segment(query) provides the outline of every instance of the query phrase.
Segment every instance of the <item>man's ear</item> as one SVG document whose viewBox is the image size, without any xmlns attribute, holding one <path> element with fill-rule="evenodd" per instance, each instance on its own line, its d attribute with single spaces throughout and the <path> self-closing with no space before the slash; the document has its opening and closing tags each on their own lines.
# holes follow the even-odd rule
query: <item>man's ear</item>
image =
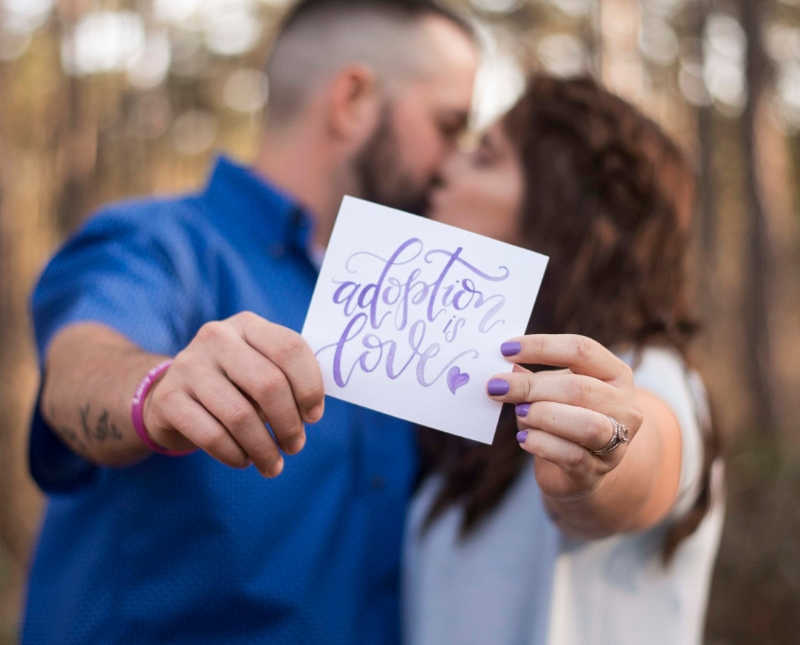
<svg viewBox="0 0 800 645">
<path fill-rule="evenodd" d="M 329 85 L 328 116 L 327 122 L 330 133 L 334 138 L 344 143 L 359 145 L 373 132 L 380 114 L 380 93 L 376 74 L 367 66 L 354 64 L 346 67 L 338 72 Z"/>
</svg>

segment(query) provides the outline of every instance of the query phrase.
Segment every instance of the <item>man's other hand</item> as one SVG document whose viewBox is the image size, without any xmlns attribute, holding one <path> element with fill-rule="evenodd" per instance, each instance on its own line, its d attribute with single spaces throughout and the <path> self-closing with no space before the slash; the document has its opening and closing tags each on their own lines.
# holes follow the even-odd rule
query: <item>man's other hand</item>
<svg viewBox="0 0 800 645">
<path fill-rule="evenodd" d="M 154 387 L 145 401 L 144 414 L 145 426 L 155 441 L 166 448 L 178 450 L 196 446 L 227 465 L 241 468 L 253 463 L 264 476 L 275 477 L 282 472 L 284 462 L 278 447 L 288 454 L 297 454 L 306 442 L 304 423 L 315 423 L 321 419 L 324 409 L 324 387 L 319 365 L 310 347 L 298 333 L 248 312 L 244 312 L 222 321 L 210 322 L 202 326 L 188 346 L 178 354 L 164 376 Z M 264 423 L 273 430 L 274 440 Z"/>
</svg>

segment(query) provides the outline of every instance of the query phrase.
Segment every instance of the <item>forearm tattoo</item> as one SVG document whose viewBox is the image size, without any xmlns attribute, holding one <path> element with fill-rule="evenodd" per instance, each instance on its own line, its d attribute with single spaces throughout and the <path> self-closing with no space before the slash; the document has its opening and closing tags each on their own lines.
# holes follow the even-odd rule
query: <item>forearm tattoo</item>
<svg viewBox="0 0 800 645">
<path fill-rule="evenodd" d="M 88 455 L 88 447 L 84 441 L 74 429 L 64 426 L 56 426 L 53 429 L 60 437 L 66 443 L 75 451 L 82 455 Z"/>
<path fill-rule="evenodd" d="M 100 415 L 93 429 L 92 430 L 89 418 L 90 412 L 90 406 L 88 403 L 80 409 L 81 423 L 84 435 L 87 441 L 93 441 L 102 442 L 108 439 L 113 439 L 117 440 L 122 439 L 122 435 L 119 430 L 110 420 L 110 415 L 108 411 L 104 409 Z"/>
<path fill-rule="evenodd" d="M 122 434 L 118 428 L 111 420 L 109 411 L 104 408 L 95 423 L 91 423 L 91 411 L 90 404 L 79 407 L 81 423 L 81 432 L 67 426 L 54 426 L 54 430 L 69 446 L 82 455 L 88 455 L 90 451 L 90 444 L 96 444 L 105 442 L 109 440 L 122 440 Z M 50 408 L 51 418 L 55 418 L 54 408 Z"/>
</svg>

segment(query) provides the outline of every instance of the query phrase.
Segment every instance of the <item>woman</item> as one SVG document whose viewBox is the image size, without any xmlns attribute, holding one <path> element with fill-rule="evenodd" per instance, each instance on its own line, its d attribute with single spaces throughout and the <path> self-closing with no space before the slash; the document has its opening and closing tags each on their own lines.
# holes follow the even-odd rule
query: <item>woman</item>
<svg viewBox="0 0 800 645">
<path fill-rule="evenodd" d="M 409 516 L 404 564 L 407 642 L 413 645 L 463 643 L 579 645 L 641 643 L 687 644 L 700 642 L 710 574 L 721 528 L 719 451 L 698 377 L 686 367 L 686 349 L 696 329 L 688 315 L 684 266 L 687 230 L 693 201 L 692 174 L 682 154 L 660 129 L 628 104 L 586 79 L 567 81 L 535 76 L 517 106 L 485 134 L 475 152 L 452 159 L 432 200 L 432 218 L 549 254 L 551 259 L 532 320 L 531 335 L 506 341 L 498 350 L 515 366 L 487 382 L 487 395 L 506 404 L 491 448 L 429 430 L 421 433 L 425 470 Z"/>
</svg>

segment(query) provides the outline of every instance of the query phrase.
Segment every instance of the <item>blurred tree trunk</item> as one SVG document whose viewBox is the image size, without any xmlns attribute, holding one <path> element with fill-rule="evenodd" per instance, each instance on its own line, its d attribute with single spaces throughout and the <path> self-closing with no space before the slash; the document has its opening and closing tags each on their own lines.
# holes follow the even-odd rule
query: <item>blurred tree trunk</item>
<svg viewBox="0 0 800 645">
<path fill-rule="evenodd" d="M 9 617 L 16 617 L 19 605 L 19 596 L 32 538 L 33 525 L 38 508 L 27 473 L 23 447 L 26 435 L 21 432 L 23 425 L 22 418 L 28 414 L 20 394 L 20 383 L 24 382 L 24 366 L 20 365 L 23 356 L 21 336 L 27 332 L 25 317 L 25 299 L 20 297 L 20 258 L 27 246 L 28 240 L 19 236 L 18 213 L 14 210 L 15 146 L 5 136 L 12 120 L 8 105 L 0 101 L 0 330 L 0 409 L 4 410 L 0 423 L 0 641 Z M 7 68 L 0 66 L 0 88 L 8 87 L 10 73 Z"/>
<path fill-rule="evenodd" d="M 716 190 L 714 178 L 713 152 L 714 144 L 714 132 L 713 109 L 711 105 L 705 105 L 698 108 L 697 122 L 699 147 L 699 188 L 702 249 L 705 255 L 706 265 L 713 268 L 716 262 L 717 249 Z"/>
<path fill-rule="evenodd" d="M 584 22 L 581 31 L 581 36 L 589 59 L 587 66 L 589 73 L 595 78 L 600 79 L 602 72 L 602 55 L 601 4 L 600 0 L 592 0 L 591 7 L 588 18 Z"/>
<path fill-rule="evenodd" d="M 746 71 L 747 87 L 747 98 L 742 118 L 742 142 L 744 161 L 747 216 L 747 254 L 745 260 L 746 288 L 744 302 L 744 318 L 746 334 L 745 369 L 749 377 L 755 409 L 755 431 L 776 433 L 778 420 L 774 398 L 772 349 L 769 324 L 771 268 L 767 220 L 759 175 L 757 148 L 757 116 L 764 97 L 768 76 L 768 65 L 761 34 L 767 0 L 739 0 L 740 15 L 747 39 Z"/>
<path fill-rule="evenodd" d="M 0 329 L 7 329 L 10 321 L 11 294 L 9 289 L 11 272 L 11 268 L 9 260 L 9 250 L 7 246 L 7 236 L 5 230 L 3 217 L 4 205 L 4 180 L 5 170 L 3 166 L 7 154 L 2 143 L 2 137 L 0 137 L 0 275 L 4 277 L 0 281 Z M 4 347 L 8 334 L 2 334 L 0 342 L 0 355 L 4 355 Z M 0 75 L 0 83 L 2 83 L 2 75 Z M 0 121 L 3 117 L 0 113 Z"/>
<path fill-rule="evenodd" d="M 706 318 L 710 319 L 714 310 L 714 291 L 712 287 L 717 258 L 717 208 L 716 187 L 714 177 L 714 129 L 713 106 L 709 98 L 706 104 L 698 106 L 696 115 L 698 150 L 699 233 L 701 262 L 701 299 L 706 311 Z M 705 60 L 703 41 L 706 24 L 710 10 L 711 0 L 699 0 L 696 9 L 694 30 L 698 45 L 697 57 L 702 67 Z"/>
<path fill-rule="evenodd" d="M 82 122 L 85 117 L 81 83 L 75 74 L 64 74 L 64 83 L 65 113 L 59 128 L 58 148 L 67 153 L 67 165 L 66 172 L 62 174 L 62 183 L 58 186 L 55 212 L 56 224 L 62 235 L 67 235 L 75 229 L 82 218 L 85 205 L 85 197 L 88 187 L 87 182 L 88 178 L 81 168 L 81 150 Z M 70 43 L 74 50 L 75 42 L 71 37 L 80 12 L 76 2 L 67 2 L 60 4 L 58 20 L 54 21 L 56 42 Z"/>
<path fill-rule="evenodd" d="M 10 236 L 6 234 L 5 193 L 6 169 L 5 165 L 8 158 L 3 139 L 4 106 L 0 105 L 0 329 L 6 330 L 0 336 L 0 367 L 6 367 L 13 339 L 12 281 L 9 277 L 13 275 L 13 264 L 9 246 Z M 10 486 L 12 481 L 8 474 L 12 472 L 14 454 L 12 448 L 11 428 L 0 425 L 0 553 L 4 544 L 11 551 L 13 541 L 9 527 L 10 519 L 3 510 L 10 505 Z M 0 405 L 6 411 L 12 403 L 13 394 L 4 378 L 0 382 Z M 4 69 L 0 66 L 0 88 L 4 87 Z M 4 375 L 4 370 L 0 374 L 1 379 Z"/>
<path fill-rule="evenodd" d="M 789 178 L 792 184 L 793 194 L 792 193 L 794 207 L 794 211 L 800 222 L 800 132 L 797 132 L 790 136 L 789 141 L 792 165 L 792 173 Z"/>
<path fill-rule="evenodd" d="M 8 245 L 10 238 L 6 231 L 4 218 L 5 198 L 6 165 L 9 158 L 9 152 L 4 141 L 5 113 L 5 105 L 0 104 L 0 329 L 8 329 L 10 321 L 11 305 L 11 291 L 9 277 L 12 269 Z M 6 86 L 6 69 L 0 65 L 0 96 L 2 96 L 3 90 Z M 1 334 L 0 339 L 0 356 L 3 355 L 4 345 L 7 341 L 8 334 Z"/>
</svg>

